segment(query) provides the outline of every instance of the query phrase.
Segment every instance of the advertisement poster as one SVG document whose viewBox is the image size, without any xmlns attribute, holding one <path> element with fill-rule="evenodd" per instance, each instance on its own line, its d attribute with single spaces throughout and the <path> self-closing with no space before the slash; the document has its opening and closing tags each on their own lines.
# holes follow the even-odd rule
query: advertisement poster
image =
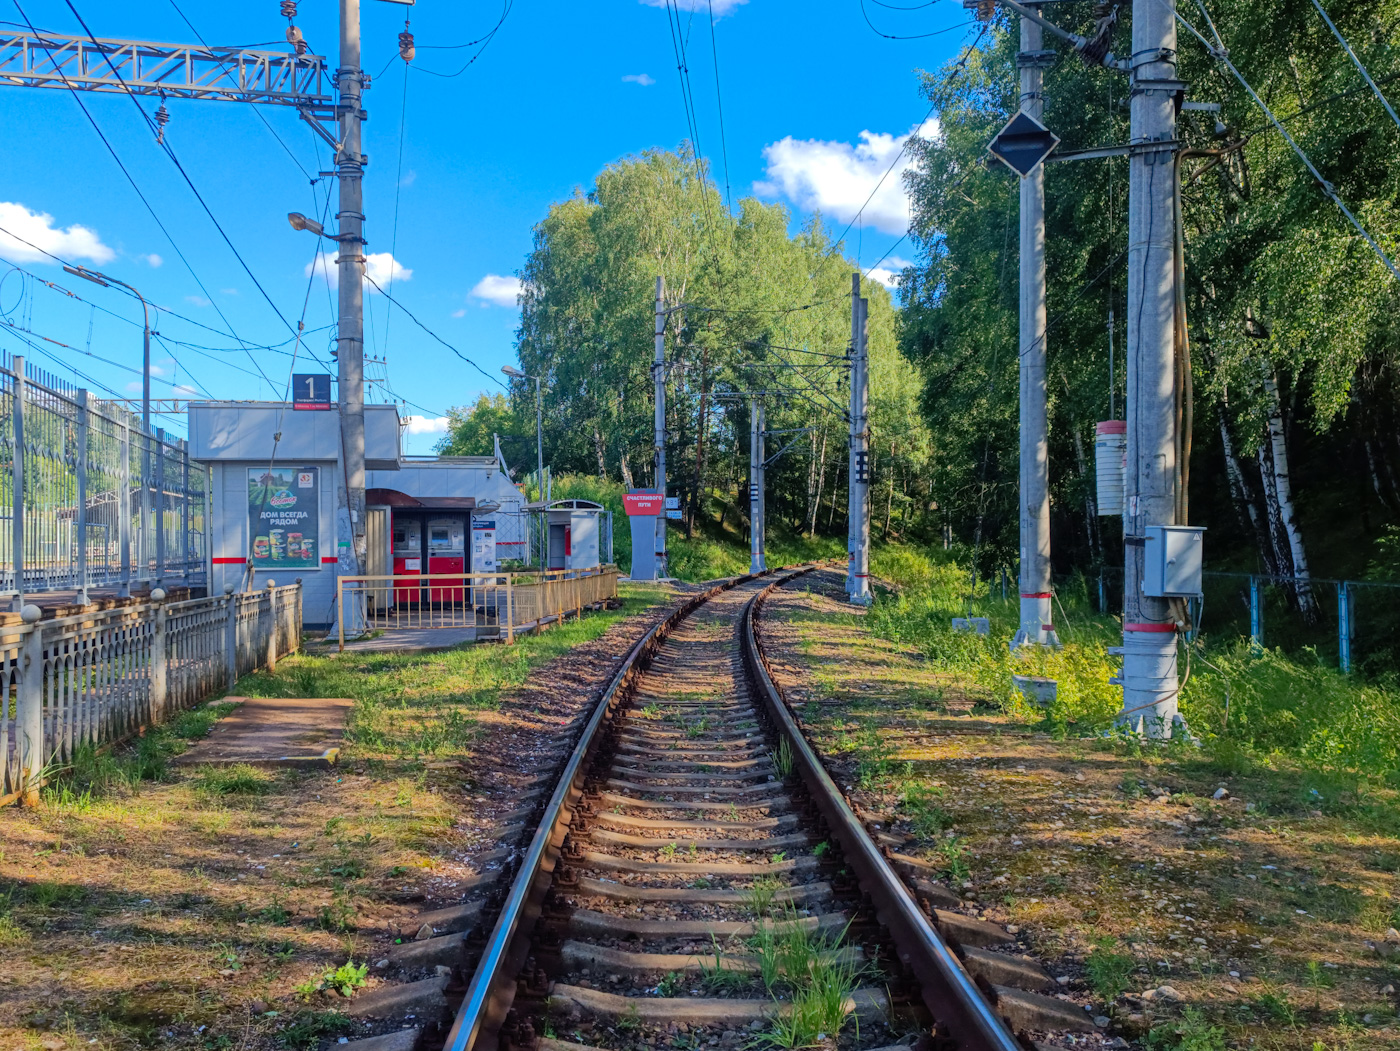
<svg viewBox="0 0 1400 1051">
<path fill-rule="evenodd" d="M 252 540 L 251 563 L 257 569 L 319 569 L 321 554 L 319 547 L 319 472 L 317 468 L 275 467 L 270 469 L 264 467 L 248 469 L 249 516 Z"/>
</svg>

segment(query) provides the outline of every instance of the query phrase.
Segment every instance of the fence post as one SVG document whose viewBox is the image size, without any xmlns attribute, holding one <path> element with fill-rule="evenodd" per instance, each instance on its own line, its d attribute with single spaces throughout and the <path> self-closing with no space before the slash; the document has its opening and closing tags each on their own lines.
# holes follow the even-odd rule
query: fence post
<svg viewBox="0 0 1400 1051">
<path fill-rule="evenodd" d="M 1262 583 L 1258 577 L 1251 575 L 1249 579 L 1250 627 L 1251 648 L 1257 653 L 1263 650 L 1263 641 Z"/>
<path fill-rule="evenodd" d="M 42 629 L 39 623 L 43 613 L 39 607 L 31 604 L 21 608 L 21 620 L 32 628 L 23 643 L 16 710 L 17 741 L 20 763 L 20 788 L 23 804 L 37 806 L 46 756 L 42 705 L 43 689 L 43 648 Z"/>
<path fill-rule="evenodd" d="M 288 653 L 301 653 L 302 649 L 300 628 L 302 623 L 301 615 L 302 611 L 301 600 L 303 585 L 303 579 L 299 577 L 294 580 L 296 588 L 292 601 L 293 608 L 291 612 L 295 614 L 295 619 L 290 625 L 291 647 Z"/>
<path fill-rule="evenodd" d="M 167 614 L 165 603 L 166 593 L 164 589 L 157 587 L 150 592 L 150 599 L 154 607 L 154 625 L 150 654 L 148 713 L 149 723 L 154 724 L 163 720 L 168 701 L 167 634 L 166 630 Z"/>
<path fill-rule="evenodd" d="M 87 510 L 89 423 L 88 390 L 80 388 L 78 392 L 78 406 L 76 436 L 77 451 L 76 464 L 77 504 L 77 560 L 79 595 L 79 603 L 85 606 L 89 601 L 88 587 L 89 583 L 87 545 Z"/>
<path fill-rule="evenodd" d="M 118 508 L 119 524 L 119 543 L 121 564 L 119 593 L 121 597 L 130 597 L 131 565 L 131 422 L 129 414 L 123 413 L 123 420 Z"/>
<path fill-rule="evenodd" d="M 277 644 L 277 593 L 275 589 L 276 585 L 274 580 L 269 579 L 266 586 L 268 594 L 270 624 L 266 644 L 266 671 L 270 674 L 275 674 L 278 651 Z"/>
<path fill-rule="evenodd" d="M 514 639 L 513 622 L 514 618 L 513 605 L 513 584 L 514 574 L 507 574 L 506 579 L 506 640 L 508 644 L 513 644 Z"/>
<path fill-rule="evenodd" d="M 1338 604 L 1339 658 L 1340 670 L 1345 674 L 1350 674 L 1352 667 L 1351 645 L 1353 640 L 1352 591 L 1349 582 L 1343 581 L 1338 584 Z"/>
<path fill-rule="evenodd" d="M 339 642 L 339 652 L 343 652 L 345 639 L 344 632 L 343 579 L 338 576 L 336 582 L 337 620 L 337 626 Z"/>
<path fill-rule="evenodd" d="M 156 428 L 153 513 L 155 521 L 155 532 L 156 562 L 153 586 L 163 584 L 166 561 L 164 519 L 165 491 L 165 432 L 163 428 Z"/>
<path fill-rule="evenodd" d="M 14 375 L 12 391 L 13 450 L 12 465 L 12 554 L 16 595 L 13 608 L 21 612 L 24 607 L 24 444 L 25 368 L 23 355 L 11 358 Z"/>
<path fill-rule="evenodd" d="M 226 584 L 224 589 L 226 603 L 225 645 L 226 655 L 227 690 L 232 691 L 235 687 L 238 676 L 238 653 L 237 608 L 238 600 L 232 584 Z"/>
</svg>

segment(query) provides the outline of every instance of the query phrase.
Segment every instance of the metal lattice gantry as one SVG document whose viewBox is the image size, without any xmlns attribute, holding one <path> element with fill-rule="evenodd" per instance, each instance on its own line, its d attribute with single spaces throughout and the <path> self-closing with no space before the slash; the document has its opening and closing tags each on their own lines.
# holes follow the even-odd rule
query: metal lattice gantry
<svg viewBox="0 0 1400 1051">
<path fill-rule="evenodd" d="M 42 87 L 293 106 L 321 120 L 334 118 L 334 87 L 323 56 L 201 45 L 170 45 L 134 40 L 102 39 L 46 33 L 8 32 L 0 34 L 0 86 Z"/>
</svg>

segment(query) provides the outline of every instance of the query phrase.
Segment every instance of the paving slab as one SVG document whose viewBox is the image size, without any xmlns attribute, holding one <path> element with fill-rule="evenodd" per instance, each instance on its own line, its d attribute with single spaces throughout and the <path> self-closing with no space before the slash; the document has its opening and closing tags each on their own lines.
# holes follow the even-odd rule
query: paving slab
<svg viewBox="0 0 1400 1051">
<path fill-rule="evenodd" d="M 175 761 L 182 765 L 247 763 L 254 765 L 285 766 L 313 768 L 330 766 L 335 763 L 343 740 L 345 723 L 354 701 L 346 698 L 292 698 L 226 697 L 225 701 L 238 703 L 235 710 L 215 724 L 208 736 L 198 742 Z"/>
<path fill-rule="evenodd" d="M 413 653 L 452 648 L 465 643 L 475 643 L 477 638 L 476 627 L 463 627 L 386 629 L 374 637 L 351 640 L 347 638 L 344 652 L 369 653 Z M 323 652 L 328 649 L 333 652 L 338 652 L 338 639 L 333 636 L 315 645 L 315 652 Z"/>
</svg>

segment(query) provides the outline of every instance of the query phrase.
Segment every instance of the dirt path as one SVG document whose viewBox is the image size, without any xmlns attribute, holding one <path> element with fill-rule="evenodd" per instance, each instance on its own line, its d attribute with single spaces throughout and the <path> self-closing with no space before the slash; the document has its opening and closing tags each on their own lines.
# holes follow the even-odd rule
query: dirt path
<svg viewBox="0 0 1400 1051">
<path fill-rule="evenodd" d="M 1395 817 L 1363 808 L 1330 812 L 1287 770 L 1213 768 L 1193 750 L 1153 751 L 1100 739 L 1058 740 L 995 712 L 975 709 L 947 676 L 916 653 L 870 635 L 843 599 L 840 576 L 827 572 L 772 596 L 765 611 L 764 643 L 781 683 L 837 779 L 907 852 L 931 861 L 968 912 L 1007 925 L 1060 981 L 1063 996 L 1109 1020 L 1102 1042 L 1186 1051 L 1252 1047 L 1309 1051 L 1400 1047 L 1395 988 L 1400 985 L 1399 841 Z"/>
<path fill-rule="evenodd" d="M 553 758 L 567 751 L 567 737 L 619 658 L 679 600 L 676 593 L 653 589 L 618 611 L 518 646 L 395 658 L 291 658 L 277 676 L 246 678 L 235 692 L 292 695 L 321 683 L 323 696 L 345 695 L 344 681 L 356 680 L 357 706 L 341 765 L 330 772 L 165 769 L 164 756 L 186 735 L 208 728 L 208 718 L 195 713 L 130 753 L 85 764 L 81 781 L 97 790 L 59 786 L 35 810 L 0 810 L 0 1046 L 7 1051 L 98 1047 L 311 1048 L 327 1039 L 369 1031 L 334 1008 L 345 1000 L 324 984 L 376 985 L 376 965 L 397 941 L 412 939 L 420 911 L 457 903 L 464 883 L 505 863 L 499 840 L 530 790 L 548 777 Z M 500 660 L 529 677 L 505 691 L 456 680 Z M 339 971 L 349 961 L 368 972 Z"/>
</svg>

